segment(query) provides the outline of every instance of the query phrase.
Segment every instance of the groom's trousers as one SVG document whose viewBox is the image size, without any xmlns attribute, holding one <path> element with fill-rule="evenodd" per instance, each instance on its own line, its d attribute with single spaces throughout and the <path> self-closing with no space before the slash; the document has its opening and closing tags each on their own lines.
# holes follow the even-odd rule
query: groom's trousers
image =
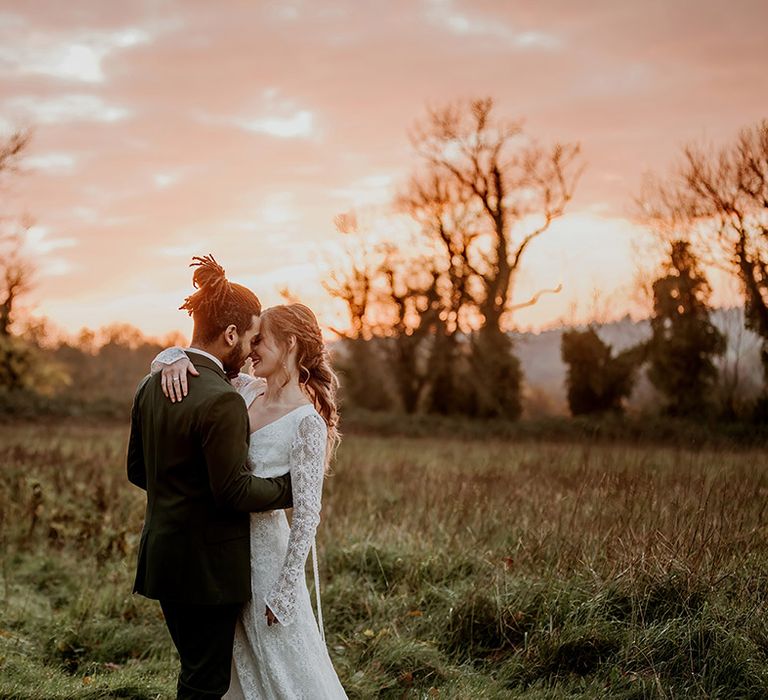
<svg viewBox="0 0 768 700">
<path fill-rule="evenodd" d="M 206 700 L 219 699 L 229 688 L 231 672 L 232 652 L 236 623 L 243 603 L 223 605 L 194 605 L 160 600 L 167 627 L 180 657 L 181 665 L 177 689 L 177 700 Z"/>
</svg>

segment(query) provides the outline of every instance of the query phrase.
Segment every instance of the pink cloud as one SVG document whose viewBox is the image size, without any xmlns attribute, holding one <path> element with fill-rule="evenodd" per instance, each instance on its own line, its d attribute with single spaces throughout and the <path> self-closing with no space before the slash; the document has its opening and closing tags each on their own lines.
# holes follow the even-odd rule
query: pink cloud
<svg viewBox="0 0 768 700">
<path fill-rule="evenodd" d="M 384 6 L 360 2 L 218 3 L 190 0 L 145 5 L 87 0 L 71 4 L 31 0 L 0 16 L 0 130 L 29 125 L 35 129 L 26 174 L 17 179 L 4 202 L 12 214 L 28 210 L 53 239 L 77 241 L 75 246 L 37 252 L 41 267 L 58 273 L 39 276 L 38 298 L 70 323 L 77 313 L 62 312 L 62 304 L 87 304 L 90 326 L 126 309 L 131 321 L 148 328 L 176 327 L 183 321 L 175 309 L 143 308 L 148 289 L 181 299 L 190 287 L 184 256 L 168 256 L 168 250 L 214 252 L 239 276 L 263 280 L 270 295 L 282 274 L 308 276 L 315 252 L 333 238 L 332 216 L 356 204 L 379 206 L 407 175 L 414 162 L 406 132 L 427 105 L 464 97 L 494 95 L 501 114 L 525 120 L 527 131 L 543 141 L 582 141 L 587 165 L 572 211 L 615 218 L 621 231 L 643 170 L 665 168 L 683 142 L 704 136 L 721 141 L 766 114 L 768 43 L 763 39 L 768 7 L 760 1 L 642 2 L 530 3 L 483 0 L 395 1 Z M 570 302 L 565 295 L 527 313 L 531 323 L 549 323 Z M 542 260 L 559 254 L 565 236 L 539 242 Z M 622 259 L 621 246 L 613 248 L 617 267 L 631 274 L 630 252 Z M 585 261 L 585 274 L 599 275 L 605 261 Z M 573 219 L 573 230 L 583 230 L 585 221 Z M 535 282 L 541 272 L 535 265 L 528 276 Z"/>
</svg>

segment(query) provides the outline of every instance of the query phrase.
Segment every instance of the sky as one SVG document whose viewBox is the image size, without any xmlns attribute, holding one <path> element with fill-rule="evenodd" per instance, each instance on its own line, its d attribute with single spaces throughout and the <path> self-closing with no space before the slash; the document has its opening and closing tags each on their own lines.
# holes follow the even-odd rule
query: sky
<svg viewBox="0 0 768 700">
<path fill-rule="evenodd" d="M 146 0 L 133 2 L 8 0 L 0 4 L 0 135 L 30 127 L 33 136 L 20 173 L 1 183 L 0 216 L 32 216 L 25 249 L 37 268 L 31 306 L 66 331 L 128 321 L 153 336 L 177 329 L 188 335 L 192 324 L 178 307 L 191 289 L 190 256 L 213 252 L 232 280 L 251 286 L 267 305 L 280 302 L 279 289 L 286 287 L 315 309 L 324 325 L 339 324 L 339 313 L 320 285 L 339 243 L 333 217 L 352 208 L 382 217 L 417 162 L 407 134 L 428 107 L 491 95 L 501 117 L 523 120 L 526 133 L 541 143 L 580 142 L 586 167 L 567 214 L 529 248 L 514 295 L 520 302 L 539 289 L 563 285 L 563 291 L 515 314 L 515 323 L 522 328 L 542 328 L 591 313 L 596 292 L 603 312 L 616 316 L 636 308 L 630 290 L 644 232 L 633 220 L 633 201 L 644 173 L 668 171 L 686 142 L 725 143 L 744 127 L 768 117 L 768 4 L 761 0 L 614 0 L 527 2 L 520 0 L 373 0 L 260 2 L 256 0 Z M 728 302 L 728 284 L 716 284 L 715 301 Z"/>
</svg>

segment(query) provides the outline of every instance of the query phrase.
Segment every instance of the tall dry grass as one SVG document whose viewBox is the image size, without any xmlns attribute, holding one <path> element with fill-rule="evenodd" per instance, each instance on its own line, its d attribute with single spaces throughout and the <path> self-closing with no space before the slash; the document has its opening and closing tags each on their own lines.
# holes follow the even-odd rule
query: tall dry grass
<svg viewBox="0 0 768 700">
<path fill-rule="evenodd" d="M 768 589 L 766 531 L 767 460 L 764 450 L 705 450 L 560 442 L 349 437 L 326 487 L 320 537 L 324 611 L 331 655 L 350 697 L 532 698 L 591 697 L 768 697 Z M 143 495 L 124 480 L 124 428 L 71 425 L 0 427 L 0 539 L 2 546 L 0 651 L 0 696 L 12 698 L 171 697 L 176 663 L 157 605 L 130 595 L 135 550 L 143 512 Z"/>
</svg>

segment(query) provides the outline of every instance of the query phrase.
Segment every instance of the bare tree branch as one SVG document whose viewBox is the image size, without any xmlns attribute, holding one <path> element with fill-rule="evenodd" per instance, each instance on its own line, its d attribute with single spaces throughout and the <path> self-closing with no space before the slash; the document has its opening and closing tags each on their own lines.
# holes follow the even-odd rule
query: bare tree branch
<svg viewBox="0 0 768 700">
<path fill-rule="evenodd" d="M 544 294 L 559 294 L 562 290 L 562 285 L 560 284 L 552 289 L 544 289 L 537 292 L 526 301 L 506 307 L 508 311 L 515 311 L 535 305 Z"/>
</svg>

